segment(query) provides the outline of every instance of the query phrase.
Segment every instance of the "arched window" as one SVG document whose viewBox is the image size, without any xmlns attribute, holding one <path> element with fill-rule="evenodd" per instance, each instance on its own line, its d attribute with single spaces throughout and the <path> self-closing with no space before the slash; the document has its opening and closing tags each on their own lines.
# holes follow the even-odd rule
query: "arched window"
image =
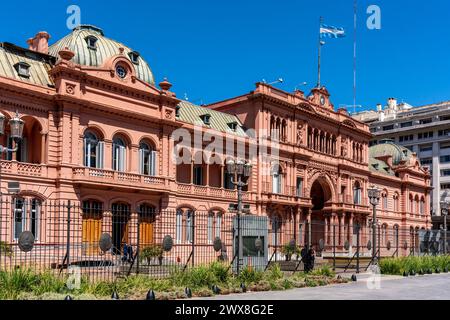
<svg viewBox="0 0 450 320">
<path fill-rule="evenodd" d="M 410 210 L 410 214 L 414 214 L 414 199 L 412 194 L 410 194 L 409 202 L 410 202 L 409 208 Z"/>
<path fill-rule="evenodd" d="M 396 225 L 394 227 L 394 233 L 393 237 L 394 243 L 394 247 L 397 251 L 399 244 L 399 227 L 400 226 Z"/>
<path fill-rule="evenodd" d="M 272 178 L 272 193 L 277 194 L 281 194 L 282 192 L 282 187 L 283 173 L 280 165 L 276 165 L 273 167 Z"/>
<path fill-rule="evenodd" d="M 143 142 L 139 144 L 139 166 L 140 174 L 152 176 L 156 176 L 156 168 L 157 152 L 150 147 L 147 143 Z"/>
<path fill-rule="evenodd" d="M 396 195 L 395 193 L 393 197 L 394 203 L 394 211 L 397 212 L 399 211 L 399 196 L 396 192 Z"/>
<path fill-rule="evenodd" d="M 381 230 L 381 237 L 382 245 L 386 245 L 388 240 L 387 225 L 385 224 L 383 224 Z"/>
<path fill-rule="evenodd" d="M 219 237 L 220 238 L 221 237 L 222 227 L 222 221 L 223 213 L 219 211 L 220 212 L 215 212 L 213 211 L 208 213 L 207 230 L 208 243 L 212 243 L 213 242 L 215 238 Z"/>
<path fill-rule="evenodd" d="M 362 196 L 362 192 L 360 184 L 357 180 L 354 185 L 353 191 L 354 195 L 354 204 L 359 205 L 360 205 L 362 201 L 361 194 Z"/>
<path fill-rule="evenodd" d="M 21 233 L 25 231 L 29 231 L 35 236 L 35 240 L 39 240 L 40 232 L 41 201 L 33 198 L 15 198 L 13 204 L 14 226 L 14 239 L 18 239 Z"/>
<path fill-rule="evenodd" d="M 87 200 L 82 202 L 82 254 L 87 255 L 99 254 L 98 245 L 101 236 L 102 228 L 103 207 L 103 203 L 96 200 Z"/>
<path fill-rule="evenodd" d="M 193 239 L 192 235 L 193 221 L 193 211 L 190 209 L 179 209 L 177 210 L 176 219 L 176 239 L 177 243 L 180 243 L 187 242 L 191 243 Z"/>
<path fill-rule="evenodd" d="M 425 213 L 425 200 L 423 196 L 420 200 L 420 215 L 424 215 Z"/>
<path fill-rule="evenodd" d="M 382 209 L 386 211 L 388 210 L 388 195 L 386 191 L 382 193 Z"/>
<path fill-rule="evenodd" d="M 103 168 L 104 150 L 104 142 L 99 140 L 97 136 L 93 132 L 87 131 L 85 134 L 83 139 L 84 145 L 83 149 L 84 153 L 84 166 L 94 168 Z"/>
<path fill-rule="evenodd" d="M 415 198 L 415 209 L 414 213 L 418 215 L 419 215 L 420 211 L 420 203 L 418 195 L 416 195 Z"/>
<path fill-rule="evenodd" d="M 141 204 L 139 207 L 139 240 L 141 247 L 146 247 L 153 243 L 154 237 L 154 232 L 153 228 L 155 220 L 156 211 L 154 206 L 147 204 Z"/>
<path fill-rule="evenodd" d="M 112 166 L 113 170 L 117 171 L 124 172 L 126 168 L 126 145 L 123 139 L 118 137 L 117 137 L 113 139 L 112 152 Z"/>
</svg>

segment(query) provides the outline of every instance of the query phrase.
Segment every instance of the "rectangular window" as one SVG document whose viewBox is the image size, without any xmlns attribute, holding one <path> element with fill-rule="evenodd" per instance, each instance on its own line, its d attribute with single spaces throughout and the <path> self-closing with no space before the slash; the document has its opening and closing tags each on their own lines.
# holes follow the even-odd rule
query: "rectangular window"
<svg viewBox="0 0 450 320">
<path fill-rule="evenodd" d="M 182 238 L 182 226 L 183 212 L 180 210 L 178 210 L 176 216 L 176 242 L 179 243 L 181 242 Z"/>
<path fill-rule="evenodd" d="M 298 197 L 302 197 L 303 195 L 303 178 L 299 177 L 297 177 L 296 190 L 296 196 Z"/>
<path fill-rule="evenodd" d="M 442 150 L 446 149 L 450 149 L 450 144 L 448 143 L 441 143 L 440 145 L 440 149 Z"/>
<path fill-rule="evenodd" d="M 419 152 L 425 152 L 432 151 L 433 147 L 432 145 L 421 145 L 419 150 L 421 151 Z"/>
<path fill-rule="evenodd" d="M 14 199 L 14 239 L 17 240 L 22 232 L 25 231 L 26 219 L 26 204 L 24 200 L 25 199 Z"/>
<path fill-rule="evenodd" d="M 37 240 L 39 239 L 39 231 L 40 223 L 39 225 L 40 209 L 40 203 L 38 200 L 34 199 L 31 202 L 30 223 L 30 230 L 33 235 L 34 235 L 36 241 Z"/>
<path fill-rule="evenodd" d="M 186 237 L 186 241 L 190 243 L 192 243 L 193 239 L 192 235 L 193 223 L 193 214 L 191 211 L 187 211 L 186 214 L 186 233 L 185 231 Z"/>
<path fill-rule="evenodd" d="M 445 177 L 450 176 L 450 170 L 448 169 L 444 170 L 441 170 L 441 177 Z"/>
<path fill-rule="evenodd" d="M 222 214 L 217 214 L 216 218 L 215 231 L 215 237 L 219 237 L 220 239 L 221 235 L 222 219 Z"/>
<path fill-rule="evenodd" d="M 213 215 L 212 213 L 208 215 L 207 226 L 207 233 L 208 243 L 212 243 L 213 241 L 213 229 L 214 217 L 214 213 Z"/>
<path fill-rule="evenodd" d="M 440 163 L 450 163 L 450 155 L 446 155 L 448 156 L 441 156 L 440 159 Z"/>
<path fill-rule="evenodd" d="M 393 130 L 394 129 L 394 125 L 390 125 L 388 126 L 384 126 L 383 129 L 385 131 Z"/>
<path fill-rule="evenodd" d="M 281 182 L 282 179 L 280 174 L 279 173 L 275 173 L 274 175 L 273 173 L 273 188 L 272 192 L 275 194 L 281 194 L 282 191 Z"/>
<path fill-rule="evenodd" d="M 422 124 L 423 126 L 423 124 L 427 124 L 432 123 L 432 119 L 430 118 L 426 118 L 428 119 L 422 119 L 419 121 L 421 125 Z"/>
<path fill-rule="evenodd" d="M 422 158 L 424 159 L 420 159 L 421 165 L 424 166 L 432 165 L 433 161 L 433 159 L 431 158 Z"/>
<path fill-rule="evenodd" d="M 265 238 L 264 237 L 250 236 L 244 236 L 242 237 L 243 247 L 243 256 L 246 257 L 264 257 L 264 250 L 265 246 L 264 242 Z M 256 241 L 257 239 L 261 240 L 262 244 L 261 248 L 259 250 L 256 246 Z M 238 238 L 236 236 L 235 241 L 235 249 L 236 251 L 238 247 L 237 244 Z"/>
<path fill-rule="evenodd" d="M 196 185 L 203 185 L 203 168 L 200 166 L 195 166 L 194 169 L 193 175 L 194 181 L 192 182 Z"/>
<path fill-rule="evenodd" d="M 404 122 L 406 123 L 401 123 L 401 128 L 411 127 L 413 124 L 412 122 Z"/>
</svg>

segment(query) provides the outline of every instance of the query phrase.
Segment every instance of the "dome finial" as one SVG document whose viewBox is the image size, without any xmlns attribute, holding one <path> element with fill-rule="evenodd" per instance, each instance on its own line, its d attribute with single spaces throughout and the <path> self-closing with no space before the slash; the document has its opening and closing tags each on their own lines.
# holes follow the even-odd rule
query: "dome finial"
<svg viewBox="0 0 450 320">
<path fill-rule="evenodd" d="M 160 88 L 164 91 L 169 91 L 172 86 L 172 84 L 168 81 L 166 77 L 165 77 L 163 81 L 159 83 Z"/>
</svg>

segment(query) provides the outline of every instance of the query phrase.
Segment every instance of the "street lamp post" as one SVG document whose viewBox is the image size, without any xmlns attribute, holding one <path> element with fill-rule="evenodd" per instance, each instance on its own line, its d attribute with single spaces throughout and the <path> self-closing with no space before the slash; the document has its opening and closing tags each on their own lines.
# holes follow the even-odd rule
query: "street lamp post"
<svg viewBox="0 0 450 320">
<path fill-rule="evenodd" d="M 372 257 L 373 263 L 375 266 L 378 262 L 377 261 L 377 219 L 376 208 L 379 203 L 380 199 L 380 195 L 381 193 L 379 189 L 374 186 L 371 186 L 368 190 L 368 196 L 371 204 L 373 208 L 372 231 Z"/>
<path fill-rule="evenodd" d="M 23 136 L 23 132 L 25 121 L 21 120 L 17 111 L 15 117 L 9 120 L 10 132 L 10 138 L 14 139 L 15 144 L 14 148 L 10 148 L 0 145 L 0 155 L 6 153 L 14 153 L 18 151 L 18 143 L 22 140 Z M 4 136 L 5 132 L 5 116 L 2 114 L 0 114 L 0 136 Z M 1 165 L 0 168 L 0 196 L 2 195 L 1 186 Z"/>
<path fill-rule="evenodd" d="M 237 270 L 237 274 L 241 273 L 240 272 L 240 266 L 242 262 L 243 258 L 243 246 L 241 228 L 241 218 L 243 206 L 242 199 L 242 188 L 248 185 L 247 181 L 251 174 L 252 169 L 252 165 L 248 162 L 247 163 L 241 160 L 233 161 L 235 160 L 231 160 L 227 162 L 227 172 L 233 177 L 234 175 L 237 179 L 235 180 L 231 177 L 231 182 L 236 185 L 238 190 L 237 217 L 237 229 L 238 234 L 237 251 L 238 255 Z"/>
<path fill-rule="evenodd" d="M 447 201 L 443 201 L 440 203 L 441 207 L 441 212 L 443 217 L 444 223 L 444 245 L 443 247 L 445 256 L 447 253 L 447 219 L 449 208 L 449 202 Z"/>
</svg>

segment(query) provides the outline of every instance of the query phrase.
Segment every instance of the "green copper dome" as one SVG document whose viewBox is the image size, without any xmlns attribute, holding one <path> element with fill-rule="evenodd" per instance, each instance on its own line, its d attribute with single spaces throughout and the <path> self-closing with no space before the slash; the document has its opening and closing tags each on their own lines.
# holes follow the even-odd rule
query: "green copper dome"
<svg viewBox="0 0 450 320">
<path fill-rule="evenodd" d="M 376 145 L 370 147 L 369 152 L 370 158 L 374 159 L 380 157 L 388 155 L 392 156 L 393 165 L 398 165 L 402 161 L 407 161 L 412 157 L 413 153 L 408 149 L 404 147 L 400 146 L 396 144 L 391 140 L 382 140 Z"/>
<path fill-rule="evenodd" d="M 98 67 L 102 66 L 105 60 L 120 53 L 119 49 L 123 47 L 125 56 L 132 62 L 136 72 L 137 78 L 151 85 L 155 85 L 153 74 L 147 62 L 135 51 L 121 43 L 105 37 L 103 31 L 96 27 L 88 25 L 80 25 L 69 34 L 49 47 L 49 51 L 51 55 L 58 57 L 58 52 L 67 47 L 76 54 L 72 61 L 78 64 L 87 66 Z"/>
</svg>

